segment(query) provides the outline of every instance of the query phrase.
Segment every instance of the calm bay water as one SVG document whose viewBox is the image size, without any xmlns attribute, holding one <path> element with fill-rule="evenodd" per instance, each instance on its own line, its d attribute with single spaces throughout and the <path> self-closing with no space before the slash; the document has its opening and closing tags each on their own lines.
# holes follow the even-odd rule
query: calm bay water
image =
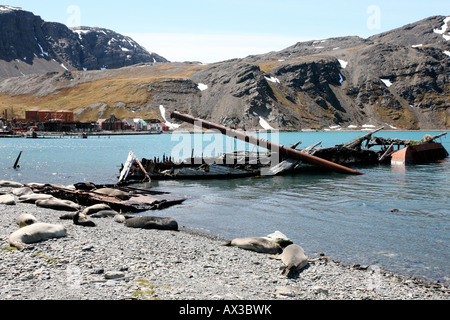
<svg viewBox="0 0 450 320">
<path fill-rule="evenodd" d="M 223 181 L 173 181 L 155 182 L 141 186 L 191 196 L 190 200 L 181 205 L 150 214 L 174 217 L 180 224 L 200 228 L 227 238 L 254 236 L 264 236 L 279 230 L 304 247 L 305 251 L 310 254 L 322 252 L 334 259 L 349 263 L 378 265 L 385 269 L 403 274 L 414 275 L 450 283 L 449 261 L 450 225 L 449 195 L 450 191 L 450 159 L 441 163 L 403 167 L 384 165 L 357 168 L 364 176 L 350 176 L 333 173 L 304 173 L 296 176 L 238 179 Z M 139 158 L 169 155 L 180 146 L 180 142 L 193 142 L 200 136 L 190 135 L 147 135 L 143 136 L 124 136 L 81 139 L 0 139 L 0 180 L 10 180 L 25 183 L 31 182 L 69 184 L 80 182 L 115 183 L 122 163 L 126 160 L 129 151 L 133 150 Z M 325 147 L 347 142 L 361 135 L 361 131 L 360 132 L 282 133 L 278 137 L 268 136 L 269 140 L 279 139 L 280 143 L 291 146 L 301 140 L 303 148 L 321 141 Z M 218 135 L 206 135 L 203 140 L 203 151 L 224 152 L 230 149 L 217 150 L 221 146 L 233 145 L 228 138 Z M 385 137 L 420 140 L 427 133 L 433 135 L 441 132 L 384 132 L 375 135 Z M 23 151 L 18 170 L 11 169 L 19 151 Z M 450 151 L 450 137 L 442 137 L 443 145 Z M 255 148 L 238 144 L 238 149 L 245 147 L 251 151 Z M 185 156 L 190 156 L 190 146 L 185 148 Z M 195 154 L 201 154 L 202 150 L 196 150 Z M 398 208 L 400 212 L 390 212 Z"/>
</svg>

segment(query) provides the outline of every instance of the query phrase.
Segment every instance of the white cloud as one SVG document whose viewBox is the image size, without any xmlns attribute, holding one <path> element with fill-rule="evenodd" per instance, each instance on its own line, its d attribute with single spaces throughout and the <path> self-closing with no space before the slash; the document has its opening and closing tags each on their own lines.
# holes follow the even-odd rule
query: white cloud
<svg viewBox="0 0 450 320">
<path fill-rule="evenodd" d="M 240 35 L 222 34 L 204 34 L 158 33 L 154 34 L 150 33 L 133 33 L 128 35 L 149 51 L 156 53 L 173 62 L 186 61 L 199 61 L 205 63 L 210 63 L 222 61 L 235 58 L 242 58 L 251 55 L 267 53 L 273 51 L 278 51 L 298 43 L 296 42 L 311 40 L 299 37 L 283 37 L 271 35 L 258 35 L 244 34 Z"/>
</svg>

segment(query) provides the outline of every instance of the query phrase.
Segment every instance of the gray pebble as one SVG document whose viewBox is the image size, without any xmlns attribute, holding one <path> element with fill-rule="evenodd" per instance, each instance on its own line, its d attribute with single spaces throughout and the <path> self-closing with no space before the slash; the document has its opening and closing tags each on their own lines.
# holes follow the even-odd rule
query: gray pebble
<svg viewBox="0 0 450 320">
<path fill-rule="evenodd" d="M 195 300 L 222 299 L 263 300 L 277 299 L 290 300 L 361 300 L 365 299 L 388 300 L 449 300 L 448 288 L 437 282 L 428 286 L 416 279 L 410 279 L 384 272 L 373 266 L 360 268 L 347 267 L 331 260 L 323 260 L 320 255 L 309 254 L 313 259 L 307 268 L 294 277 L 287 279 L 280 277 L 281 262 L 270 258 L 266 255 L 231 247 L 222 247 L 223 239 L 182 226 L 179 231 L 148 230 L 129 228 L 110 219 L 99 219 L 96 228 L 80 228 L 68 220 L 61 220 L 53 210 L 37 207 L 33 204 L 19 203 L 15 206 L 2 207 L 0 218 L 1 259 L 0 282 L 0 299 L 62 300 L 71 299 L 109 300 L 130 299 Z M 67 228 L 68 237 L 37 243 L 25 251 L 8 250 L 7 237 L 18 228 L 14 220 L 24 213 L 33 214 L 40 222 L 62 224 Z"/>
</svg>

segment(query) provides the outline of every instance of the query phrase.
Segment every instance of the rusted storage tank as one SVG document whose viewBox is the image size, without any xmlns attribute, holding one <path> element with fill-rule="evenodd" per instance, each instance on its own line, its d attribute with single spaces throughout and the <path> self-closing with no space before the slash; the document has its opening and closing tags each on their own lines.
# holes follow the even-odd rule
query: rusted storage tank
<svg viewBox="0 0 450 320">
<path fill-rule="evenodd" d="M 44 122 L 50 120 L 51 120 L 53 111 L 49 110 L 41 110 L 39 111 L 38 112 L 38 121 L 40 122 Z"/>
<path fill-rule="evenodd" d="M 72 111 L 66 110 L 61 110 L 57 112 L 57 118 L 61 120 L 63 122 L 74 122 L 74 114 Z"/>
<path fill-rule="evenodd" d="M 26 112 L 25 110 L 25 115 L 26 121 L 31 122 L 37 121 L 39 120 L 38 115 L 39 110 L 27 110 Z"/>
</svg>

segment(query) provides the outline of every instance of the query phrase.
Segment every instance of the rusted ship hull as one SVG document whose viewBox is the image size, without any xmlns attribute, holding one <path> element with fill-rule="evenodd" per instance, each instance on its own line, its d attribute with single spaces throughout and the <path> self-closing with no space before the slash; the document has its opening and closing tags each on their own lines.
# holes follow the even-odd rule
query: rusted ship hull
<svg viewBox="0 0 450 320">
<path fill-rule="evenodd" d="M 151 180 L 181 180 L 214 179 L 227 179 L 253 177 L 261 174 L 260 170 L 262 166 L 259 161 L 248 155 L 241 156 L 237 153 L 229 156 L 225 155 L 214 157 L 201 159 L 195 158 L 185 159 L 183 162 L 175 163 L 169 160 L 161 162 L 155 160 L 141 159 L 142 168 L 140 168 L 134 165 L 126 176 L 126 181 L 141 181 L 146 179 L 142 169 L 145 171 Z"/>
<path fill-rule="evenodd" d="M 420 145 L 408 146 L 391 154 L 391 164 L 396 165 L 407 165 L 418 164 L 431 163 L 446 159 L 449 155 L 445 148 L 439 143 L 425 143 Z"/>
</svg>

